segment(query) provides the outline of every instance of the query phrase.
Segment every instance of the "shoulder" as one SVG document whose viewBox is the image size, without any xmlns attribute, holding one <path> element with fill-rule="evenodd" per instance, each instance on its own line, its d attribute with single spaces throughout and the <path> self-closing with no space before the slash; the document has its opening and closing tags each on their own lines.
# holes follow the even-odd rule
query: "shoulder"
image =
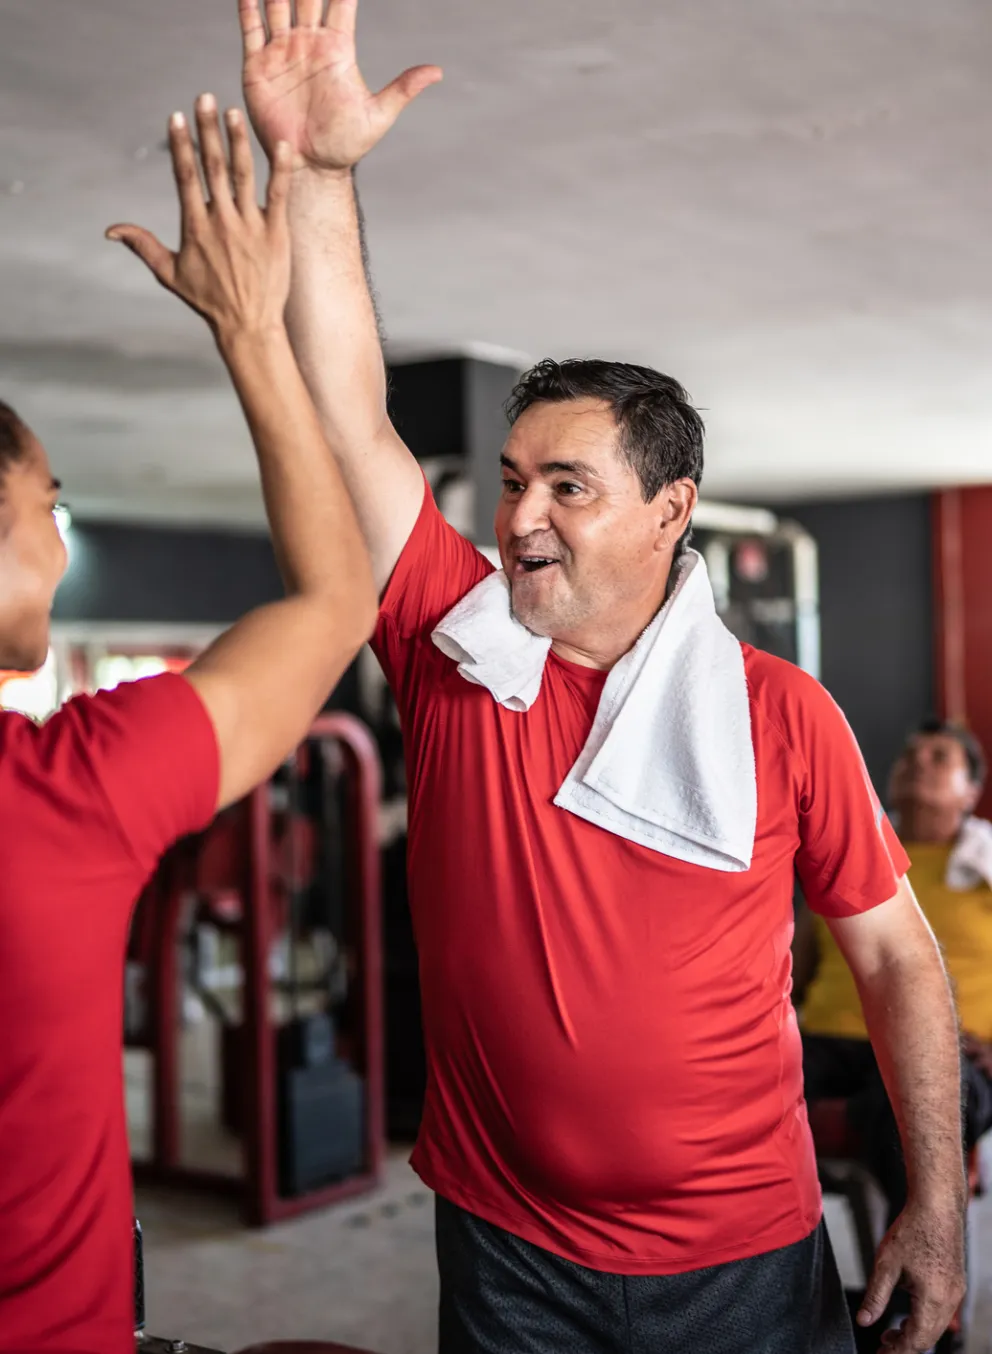
<svg viewBox="0 0 992 1354">
<path fill-rule="evenodd" d="M 792 750 L 799 750 L 810 733 L 827 722 L 834 726 L 840 721 L 846 722 L 837 704 L 823 685 L 809 673 L 790 662 L 742 643 L 746 679 L 753 714 L 777 731 Z"/>
<path fill-rule="evenodd" d="M 42 724 L 12 712 L 0 712 L 0 741 L 4 762 L 33 757 L 45 759 L 53 772 L 62 765 L 61 756 L 86 755 L 115 744 L 155 732 L 163 737 L 181 736 L 207 720 L 205 708 L 191 684 L 178 674 L 165 674 L 122 684 L 112 690 L 74 696 Z"/>
<path fill-rule="evenodd" d="M 13 711 L 0 710 L 0 773 L 9 769 L 11 760 L 34 749 L 41 738 L 44 726 L 27 716 Z"/>
<path fill-rule="evenodd" d="M 741 645 L 749 691 L 752 700 L 772 708 L 776 706 L 786 707 L 792 702 L 832 700 L 820 682 L 810 674 L 789 661 L 743 643 Z"/>
</svg>

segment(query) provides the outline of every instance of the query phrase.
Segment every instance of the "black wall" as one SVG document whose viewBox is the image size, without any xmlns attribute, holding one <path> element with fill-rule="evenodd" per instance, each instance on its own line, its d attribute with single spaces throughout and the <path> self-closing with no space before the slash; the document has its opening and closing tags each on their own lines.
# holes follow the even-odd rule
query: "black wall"
<svg viewBox="0 0 992 1354">
<path fill-rule="evenodd" d="M 205 624 L 232 621 L 249 609 L 280 596 L 282 589 L 268 538 L 259 535 L 86 522 L 74 524 L 70 536 L 70 568 L 56 596 L 54 617 L 59 620 Z"/>
<path fill-rule="evenodd" d="M 820 559 L 822 679 L 847 716 L 862 749 L 874 783 L 882 795 L 890 767 L 908 730 L 935 709 L 930 504 L 929 495 L 919 495 L 772 506 L 778 515 L 799 521 L 817 539 Z"/>
</svg>

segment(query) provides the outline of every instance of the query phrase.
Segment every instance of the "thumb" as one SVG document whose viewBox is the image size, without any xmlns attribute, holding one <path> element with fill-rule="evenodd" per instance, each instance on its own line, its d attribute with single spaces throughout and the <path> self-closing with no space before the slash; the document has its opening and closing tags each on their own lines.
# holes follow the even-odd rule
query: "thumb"
<svg viewBox="0 0 992 1354">
<path fill-rule="evenodd" d="M 384 131 L 388 130 L 407 106 L 427 88 L 443 79 L 443 72 L 439 67 L 427 65 L 408 69 L 377 94 L 374 99 L 375 109 Z"/>
<path fill-rule="evenodd" d="M 169 288 L 174 286 L 176 260 L 174 254 L 163 245 L 154 234 L 143 228 L 133 225 L 121 224 L 110 227 L 106 232 L 106 239 L 124 244 L 144 262 L 160 283 Z"/>
<path fill-rule="evenodd" d="M 901 1266 L 892 1262 L 884 1250 L 877 1257 L 865 1292 L 865 1296 L 857 1315 L 857 1323 L 864 1327 L 871 1326 L 881 1319 L 888 1305 L 901 1273 Z"/>
</svg>

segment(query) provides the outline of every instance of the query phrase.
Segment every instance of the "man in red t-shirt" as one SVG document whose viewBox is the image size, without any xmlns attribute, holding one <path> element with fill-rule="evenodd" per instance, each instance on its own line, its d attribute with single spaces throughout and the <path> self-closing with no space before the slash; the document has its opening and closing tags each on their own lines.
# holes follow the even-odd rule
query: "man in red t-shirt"
<svg viewBox="0 0 992 1354">
<path fill-rule="evenodd" d="M 286 209 L 291 169 L 284 151 L 277 156 L 265 213 L 257 207 L 250 146 L 243 117 L 229 114 L 230 166 L 211 96 L 197 104 L 198 128 L 209 201 L 205 200 L 189 129 L 177 114 L 169 131 L 183 210 L 183 245 L 176 256 L 135 226 L 111 231 L 142 257 L 162 282 L 208 319 L 243 404 L 258 452 L 269 517 L 289 596 L 240 620 L 181 676 L 165 675 L 71 701 L 41 728 L 18 714 L 0 713 L 0 1349 L 20 1354 L 133 1354 L 132 1208 L 121 1067 L 123 966 L 131 906 L 166 846 L 209 822 L 217 809 L 246 795 L 300 741 L 333 686 L 373 628 L 376 592 L 356 517 L 296 366 L 283 323 L 290 264 Z M 0 668 L 31 671 L 46 659 L 52 599 L 67 558 L 53 516 L 58 487 L 41 444 L 8 405 L 0 405 Z"/>
<path fill-rule="evenodd" d="M 728 873 L 677 860 L 555 806 L 555 798 L 590 736 L 608 674 L 660 612 L 690 523 L 702 470 L 702 424 L 677 383 L 646 368 L 603 362 L 544 363 L 523 377 L 512 400 L 496 532 L 514 617 L 550 643 L 537 697 L 525 712 L 501 705 L 431 641 L 434 628 L 493 568 L 442 520 L 416 463 L 389 423 L 374 310 L 366 284 L 352 170 L 415 95 L 439 78 L 437 68 L 419 67 L 371 96 L 354 61 L 355 0 L 297 0 L 295 24 L 286 4 L 268 4 L 268 32 L 254 0 L 241 0 L 247 105 L 263 144 L 289 138 L 295 150 L 291 340 L 358 509 L 382 595 L 375 646 L 399 704 L 408 749 L 410 898 L 419 953 L 428 1067 L 427 1103 L 413 1164 L 438 1195 L 441 1354 L 614 1354 L 785 1354 L 849 1352 L 853 1338 L 826 1240 L 802 1089 L 801 1047 L 790 998 L 793 877 L 797 869 L 810 904 L 825 917 L 855 973 L 902 1128 L 911 1177 L 910 1202 L 882 1246 L 861 1319 L 878 1319 L 897 1280 L 913 1288 L 914 1314 L 891 1348 L 923 1351 L 947 1323 L 963 1291 L 963 1168 L 956 1105 L 959 1070 L 953 1010 L 939 955 L 904 878 L 908 862 L 884 820 L 848 726 L 826 692 L 800 670 L 743 646 L 757 793 L 757 820 L 750 868 Z"/>
</svg>

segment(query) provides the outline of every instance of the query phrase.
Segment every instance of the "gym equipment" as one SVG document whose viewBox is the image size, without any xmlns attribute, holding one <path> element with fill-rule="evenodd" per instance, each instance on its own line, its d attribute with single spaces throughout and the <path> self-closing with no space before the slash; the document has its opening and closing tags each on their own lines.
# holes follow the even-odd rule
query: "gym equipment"
<svg viewBox="0 0 992 1354">
<path fill-rule="evenodd" d="M 127 1043 L 153 1052 L 153 1146 L 151 1162 L 134 1161 L 136 1180 L 207 1187 L 240 1194 L 248 1223 L 262 1225 L 355 1195 L 378 1183 L 383 1157 L 383 1077 L 378 814 L 380 774 L 374 743 L 364 725 L 349 715 L 333 714 L 318 718 L 304 742 L 265 786 L 217 818 L 207 831 L 170 851 L 141 900 L 132 930 L 131 957 L 149 976 L 148 1010 L 134 1010 L 126 1024 Z M 178 1059 L 181 1002 L 187 986 L 221 1022 L 223 1119 L 243 1140 L 244 1173 L 236 1177 L 181 1164 Z M 243 978 L 240 1002 L 231 1009 L 203 981 L 197 950 L 207 926 L 234 941 Z M 311 936 L 324 966 L 306 978 L 297 969 L 302 935 Z M 185 948 L 187 973 L 179 964 Z"/>
</svg>

